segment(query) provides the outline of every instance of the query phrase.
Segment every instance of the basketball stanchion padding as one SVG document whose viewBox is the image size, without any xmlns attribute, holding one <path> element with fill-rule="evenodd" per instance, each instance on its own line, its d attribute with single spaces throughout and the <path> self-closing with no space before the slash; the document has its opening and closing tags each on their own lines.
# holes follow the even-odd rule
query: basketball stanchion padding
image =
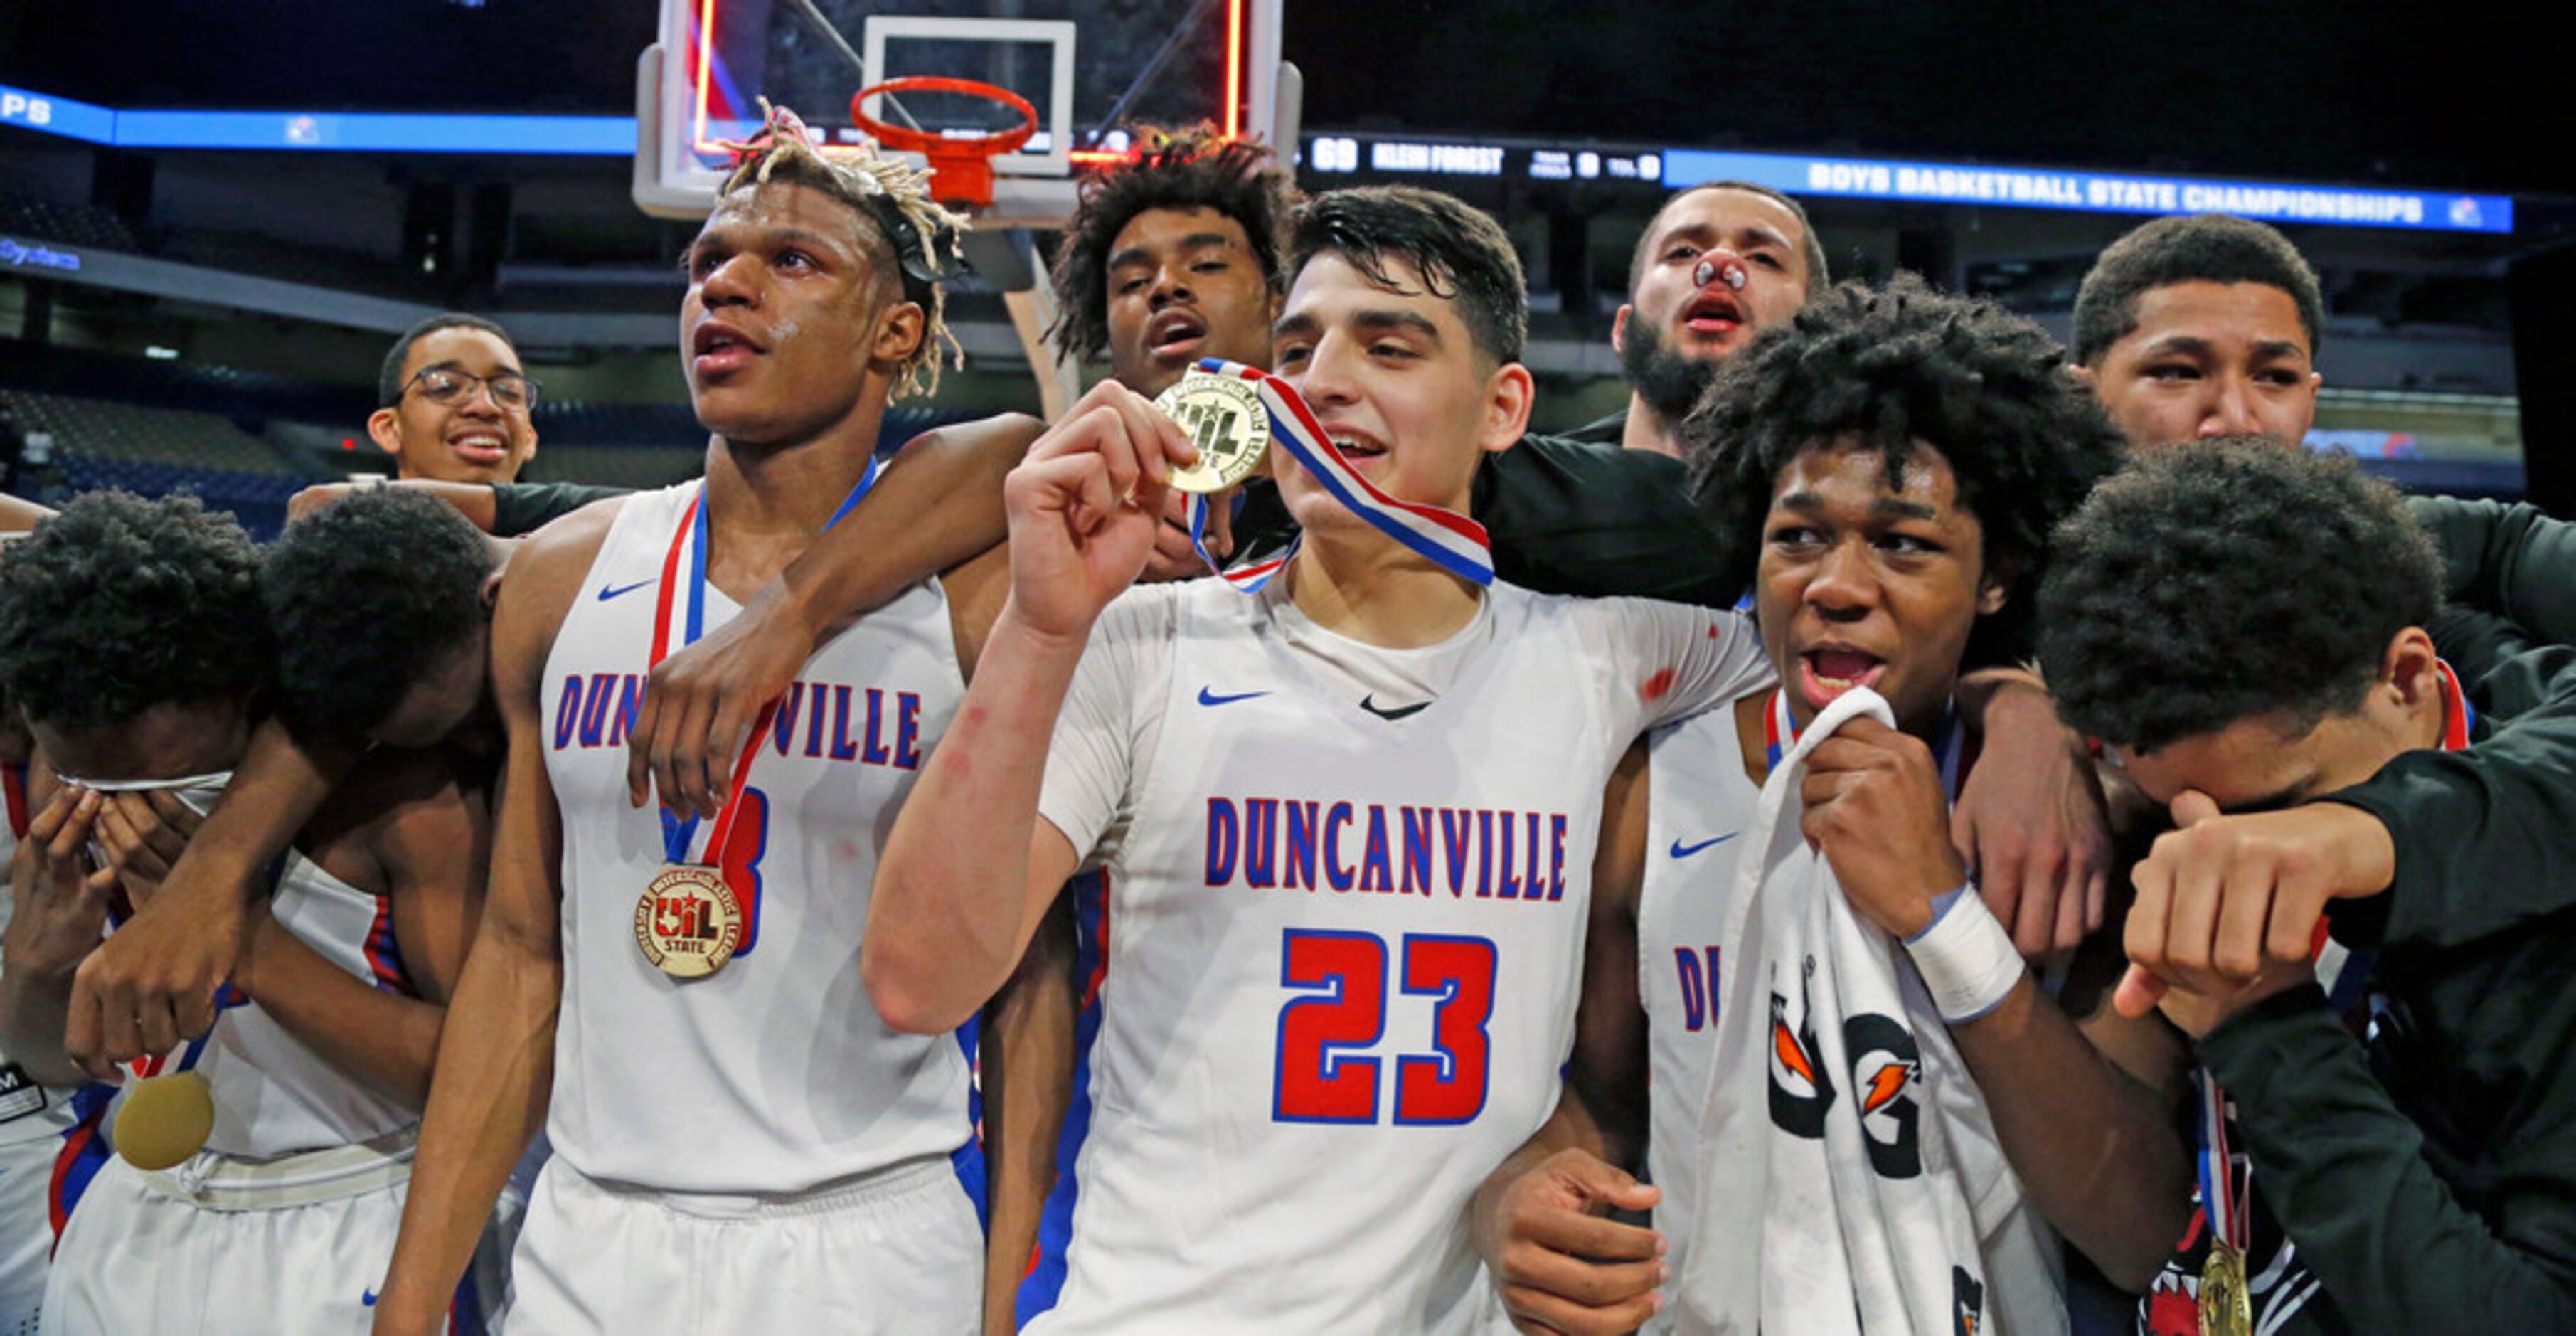
<svg viewBox="0 0 2576 1336">
<path fill-rule="evenodd" d="M 990 161 L 999 154 L 1016 151 L 1034 135 L 1039 117 L 1031 102 L 1006 88 L 973 80 L 941 76 L 912 76 L 889 80 L 861 90 L 851 101 L 852 122 L 887 149 L 922 153 L 928 160 L 934 194 L 939 203 L 975 208 L 989 207 L 994 200 L 994 173 Z M 870 96 L 907 93 L 960 93 L 1001 103 L 1020 114 L 1020 126 L 956 138 L 933 131 L 892 125 L 865 114 L 861 107 Z"/>
</svg>

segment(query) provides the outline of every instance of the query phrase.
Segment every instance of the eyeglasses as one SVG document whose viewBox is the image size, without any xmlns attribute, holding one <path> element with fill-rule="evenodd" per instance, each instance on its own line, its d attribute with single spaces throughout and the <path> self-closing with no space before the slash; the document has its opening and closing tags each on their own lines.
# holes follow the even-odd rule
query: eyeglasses
<svg viewBox="0 0 2576 1336">
<path fill-rule="evenodd" d="M 538 398 L 541 387 L 537 382 L 524 376 L 506 372 L 486 377 L 449 368 L 432 367 L 416 373 L 411 383 L 418 386 L 423 398 L 437 405 L 454 405 L 466 399 L 478 383 L 486 387 L 495 406 L 506 411 L 527 411 Z"/>
</svg>

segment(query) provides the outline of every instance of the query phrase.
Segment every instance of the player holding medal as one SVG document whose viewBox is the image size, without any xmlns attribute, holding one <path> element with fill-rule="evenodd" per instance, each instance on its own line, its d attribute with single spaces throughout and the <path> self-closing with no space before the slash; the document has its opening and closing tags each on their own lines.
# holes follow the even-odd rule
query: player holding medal
<svg viewBox="0 0 2576 1336">
<path fill-rule="evenodd" d="M 1280 486 L 1305 535 L 1271 577 L 1129 588 L 1149 549 L 1185 433 L 1131 392 L 1104 384 L 1041 441 L 1009 483 L 1014 589 L 956 723 L 890 836 L 862 952 L 869 993 L 900 1028 L 934 1034 L 970 1014 L 1007 976 L 1067 874 L 1088 863 L 1107 876 L 1099 1030 L 1087 1047 L 1090 1133 L 1073 1166 L 1069 1275 L 1031 1331 L 1472 1331 L 1495 1319 L 1465 1233 L 1464 1207 L 1479 1178 L 1547 1116 L 1571 1041 L 1592 842 L 1609 767 L 1640 730 L 1764 682 L 1758 643 L 1734 615 L 1629 600 L 1559 601 L 1492 582 L 1482 529 L 1461 516 L 1478 460 L 1520 437 L 1530 402 L 1522 276 L 1497 225 L 1455 199 L 1401 187 L 1322 195 L 1299 215 L 1272 378 L 1220 363 L 1268 409 Z M 1181 407 L 1178 415 L 1233 464 L 1209 423 L 1230 409 Z"/>
<path fill-rule="evenodd" d="M 424 1133 L 421 1178 L 378 1307 L 378 1332 L 434 1331 L 488 1208 L 543 1109 L 555 1156 L 538 1182 L 515 1257 L 511 1327 L 535 1331 L 976 1331 L 983 1259 L 976 1213 L 951 1159 L 969 1145 L 967 1064 L 954 1037 L 894 1034 L 865 1003 L 854 972 L 881 832 L 956 705 L 982 623 L 972 566 L 910 589 L 823 644 L 755 725 L 735 763 L 733 801 L 706 827 L 630 807 L 625 730 L 651 662 L 724 622 L 865 491 L 889 394 L 926 385 L 943 338 L 938 290 L 954 221 L 926 200 L 918 172 L 860 150 L 822 150 L 783 112 L 743 153 L 688 254 L 682 333 L 695 410 L 711 432 L 704 481 L 590 507 L 536 535 L 515 554 L 493 623 L 493 681 L 510 744 L 493 905 L 458 993 L 472 1045 L 440 1066 Z"/>
</svg>

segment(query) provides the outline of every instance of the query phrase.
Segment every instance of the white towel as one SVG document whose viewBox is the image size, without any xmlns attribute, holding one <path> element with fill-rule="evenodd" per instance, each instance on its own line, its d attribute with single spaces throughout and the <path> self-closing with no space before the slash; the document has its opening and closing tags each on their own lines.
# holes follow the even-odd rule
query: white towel
<svg viewBox="0 0 2576 1336">
<path fill-rule="evenodd" d="M 1742 1336 L 1980 1335 L 2018 1325 L 1995 1321 L 1979 1237 L 2004 1235 L 2022 1197 L 1996 1149 L 1982 1103 L 1901 943 L 1855 914 L 1823 857 L 1801 835 L 1798 787 L 1808 752 L 1862 712 L 1892 726 L 1892 713 L 1876 693 L 1859 688 L 1833 701 L 1773 768 L 1763 789 L 1721 947 L 1726 979 L 1697 1161 L 1701 1186 L 1695 1245 L 1676 1287 L 1678 1330 Z M 2052 1277 L 2012 1276 L 2005 1289 L 2045 1294 L 2028 1332 L 2065 1326 Z"/>
</svg>

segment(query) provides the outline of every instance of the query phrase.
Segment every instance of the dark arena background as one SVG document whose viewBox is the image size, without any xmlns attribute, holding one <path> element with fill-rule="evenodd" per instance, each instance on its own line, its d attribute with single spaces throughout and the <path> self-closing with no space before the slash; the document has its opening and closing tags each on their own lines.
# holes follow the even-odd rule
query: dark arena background
<svg viewBox="0 0 2576 1336">
<path fill-rule="evenodd" d="M 94 486 L 195 490 L 270 533 L 300 486 L 389 467 L 362 428 L 390 336 L 433 309 L 477 311 L 509 326 L 543 387 L 531 479 L 658 485 L 690 474 L 702 450 L 673 349 L 687 206 L 650 203 L 636 113 L 660 91 L 638 59 L 678 18 L 721 20 L 711 97 L 746 105 L 764 89 L 845 127 L 846 70 L 872 17 L 994 17 L 1066 24 L 1076 36 L 1068 162 L 1005 182 L 1021 228 L 989 243 L 951 309 L 968 360 L 930 406 L 896 414 L 890 442 L 936 422 L 1049 401 L 1008 301 L 1068 200 L 1063 173 L 1123 146 L 1109 121 L 1212 119 L 1292 139 L 1304 187 L 1405 180 L 1458 192 L 1505 222 L 1531 276 L 1541 429 L 1584 423 L 1623 401 L 1607 333 L 1639 229 L 1672 188 L 1728 175 L 1764 180 L 1807 203 L 1839 277 L 1918 270 L 1938 285 L 1993 297 L 2064 334 L 2076 283 L 2102 245 L 2152 212 L 2215 209 L 2266 218 L 2299 244 L 2325 279 L 2324 395 L 2311 447 L 2348 451 L 2410 488 L 2529 498 L 2562 515 L 2576 509 L 2566 323 L 2576 280 L 2565 246 L 2576 163 L 2541 128 L 2568 40 L 2535 22 L 2317 2 L 2032 10 L 2006 5 L 1699 6 L 1094 0 L 1025 3 L 579 0 L 59 4 L 0 5 L 0 376 L 9 490 L 42 501 Z M 1046 54 L 916 40 L 906 72 L 1018 71 Z M 971 126 L 982 104 L 932 99 L 928 111 Z M 1300 74 L 1282 117 L 1276 58 Z"/>
</svg>

